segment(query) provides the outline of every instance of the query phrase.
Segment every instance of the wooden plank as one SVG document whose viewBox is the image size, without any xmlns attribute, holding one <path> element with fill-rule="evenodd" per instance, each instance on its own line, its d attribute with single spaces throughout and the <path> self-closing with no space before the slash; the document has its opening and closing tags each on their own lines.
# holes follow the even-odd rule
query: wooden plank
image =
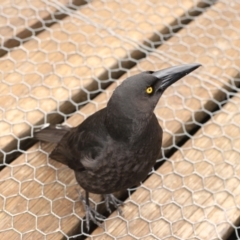
<svg viewBox="0 0 240 240">
<path fill-rule="evenodd" d="M 35 36 L 35 33 L 41 31 L 46 27 L 48 27 L 55 23 L 58 20 L 66 17 L 66 14 L 62 13 L 59 10 L 61 5 L 65 6 L 66 5 L 72 2 L 72 6 L 77 6 L 82 5 L 87 2 L 83 0 L 76 0 L 72 1 L 68 0 L 53 1 L 53 0 L 47 2 L 43 0 L 36 0 L 32 1 L 24 0 L 1 0 L 0 17 L 0 36 L 1 34 L 0 43 L 0 56 L 2 56 L 9 50 L 14 47 L 21 45 L 21 42 Z"/>
<path fill-rule="evenodd" d="M 172 156 L 148 179 L 144 183 L 127 201 L 123 209 L 124 218 L 120 218 L 116 213 L 110 216 L 109 220 L 105 221 L 105 228 L 108 233 L 103 233 L 103 229 L 98 229 L 91 234 L 97 237 L 90 238 L 95 240 L 100 239 L 105 239 L 109 235 L 119 237 L 130 234 L 139 237 L 153 235 L 159 239 L 164 239 L 168 236 L 172 236 L 172 239 L 227 239 L 232 230 L 232 226 L 238 226 L 240 222 L 240 130 L 239 121 L 240 123 L 240 92 L 239 92 L 210 120 L 185 144 Z M 125 218 L 129 223 L 127 227 Z"/>
<path fill-rule="evenodd" d="M 40 184 L 43 189 L 48 188 L 35 199 L 39 200 L 41 196 L 45 199 L 61 199 L 63 203 L 52 213 L 48 210 L 47 215 L 51 220 L 59 223 L 63 233 L 71 234 L 73 228 L 77 226 L 79 222 L 79 217 L 83 217 L 80 203 L 74 204 L 70 203 L 70 208 L 65 202 L 66 199 L 74 202 L 78 198 L 75 189 L 75 181 L 73 175 L 70 170 L 66 169 L 50 160 L 48 162 L 46 152 L 50 151 L 51 145 L 46 144 L 40 153 L 37 144 L 26 153 L 20 157 L 1 172 L 1 179 L 0 192 L 5 191 L 3 194 L 7 196 L 17 196 L 22 193 L 19 182 L 15 182 L 14 169 L 22 170 L 21 176 L 26 182 L 26 186 L 39 185 L 39 179 L 45 184 Z M 180 122 L 191 119 L 193 111 L 201 111 L 202 106 L 206 106 L 211 96 L 218 98 L 223 97 L 222 88 L 224 84 L 237 75 L 237 71 L 232 70 L 230 65 L 223 66 L 217 70 L 212 78 L 206 76 L 206 72 L 211 73 L 211 69 L 216 64 L 213 62 L 224 58 L 228 52 L 223 50 L 227 48 L 227 45 L 221 44 L 218 53 L 211 58 L 200 61 L 204 64 L 204 68 L 199 69 L 195 74 L 187 77 L 177 85 L 173 86 L 166 92 L 166 96 L 161 100 L 157 107 L 156 112 L 165 130 L 164 140 L 163 143 L 164 147 L 170 147 L 172 143 L 171 134 L 173 131 L 180 133 L 184 124 Z M 146 59 L 140 62 L 135 68 L 128 72 L 129 75 L 134 74 L 138 71 L 148 69 L 156 70 L 166 67 L 170 64 L 180 62 L 192 62 L 201 59 L 202 52 L 198 53 L 198 40 L 203 41 L 199 36 L 204 37 L 204 29 L 207 25 L 210 31 L 206 31 L 207 36 L 211 39 L 211 33 L 214 34 L 214 27 L 219 30 L 219 26 L 214 24 L 221 18 L 220 12 L 225 12 L 231 21 L 234 12 L 240 10 L 238 5 L 231 7 L 220 2 L 213 7 L 197 19 L 197 23 L 191 23 L 186 29 L 181 31 L 171 40 L 167 44 L 178 46 L 179 50 L 175 50 L 174 54 L 181 49 L 184 44 L 185 40 L 189 43 L 188 33 L 197 29 L 199 34 L 197 39 L 191 40 L 195 43 L 191 46 L 188 56 L 186 52 L 179 58 L 175 58 L 175 62 L 172 59 L 172 51 L 169 50 L 169 55 L 164 58 L 162 49 L 166 49 L 169 45 L 160 47 L 157 54 L 153 53 Z M 87 116 L 104 107 L 111 93 L 118 82 L 90 103 L 81 109 L 80 113 L 75 115 L 68 120 L 68 124 L 74 126 L 80 123 Z M 56 226 L 48 230 L 46 226 L 41 228 L 44 234 L 55 233 L 60 231 Z M 219 32 L 218 39 L 220 41 L 227 36 L 232 37 L 232 35 L 221 34 L 225 31 Z M 49 209 L 49 203 L 42 201 L 40 209 Z M 214 43 L 210 41 L 206 48 L 206 52 L 213 48 Z M 203 87 L 209 84 L 210 79 L 214 85 L 208 88 L 209 92 Z M 19 199 L 14 199 L 10 203 L 9 209 L 13 204 L 17 205 Z M 95 195 L 91 195 L 94 201 L 98 201 L 99 197 Z M 30 169 L 38 169 L 33 177 Z M 36 233 L 37 223 L 30 229 Z M 36 218 L 40 217 L 42 213 L 34 212 Z M 25 221 L 26 217 L 20 213 L 21 221 Z M 182 106 L 187 104 L 189 111 L 184 110 Z M 200 92 L 196 92 L 200 86 L 203 86 Z M 62 176 L 68 176 L 65 182 Z M 208 19 L 212 19 L 212 24 L 209 24 Z M 224 81 L 220 78 L 223 74 L 225 78 Z M 63 215 L 60 210 L 67 210 Z M 30 168 L 29 170 L 23 170 L 26 166 Z M 28 209 L 27 212 L 32 213 L 33 210 Z M 180 116 L 180 111 L 182 112 L 184 116 Z M 3 199 L 4 206 L 6 206 L 5 200 Z M 63 189 L 66 183 L 66 191 Z M 57 187 L 53 188 L 54 182 Z M 4 211 L 0 214 L 7 214 Z M 237 62 L 237 58 L 232 60 Z M 197 115 L 199 120 L 201 115 Z M 194 58 L 191 54 L 195 53 Z M 74 186 L 73 188 L 69 189 L 70 186 Z M 134 205 L 130 206 L 133 210 Z M 226 13 L 231 13 L 231 16 Z"/>
<path fill-rule="evenodd" d="M 43 32 L 17 49 L 11 52 L 0 60 L 0 65 L 2 81 L 0 85 L 1 92 L 0 101 L 0 116 L 2 120 L 0 124 L 0 149 L 7 154 L 15 149 L 20 143 L 22 139 L 31 136 L 31 126 L 41 124 L 46 118 L 50 122 L 56 123 L 63 120 L 63 114 L 68 114 L 79 109 L 77 103 L 89 99 L 89 90 L 99 90 L 97 80 L 110 73 L 112 68 L 122 69 L 125 65 L 120 60 L 128 61 L 142 54 L 139 50 L 134 56 L 128 57 L 137 47 L 141 43 L 154 36 L 156 32 L 166 32 L 166 27 L 176 23 L 176 18 L 184 15 L 185 11 L 193 9 L 196 4 L 194 0 L 181 1 L 170 0 L 171 9 L 164 5 L 164 1 L 154 0 L 150 1 L 155 7 L 150 6 L 143 0 L 139 1 L 133 0 L 115 1 L 109 0 L 104 2 L 95 1 L 83 7 L 79 11 Z M 143 27 L 143 23 L 152 18 L 160 22 L 151 26 Z M 121 19 L 121 26 L 116 25 L 116 21 Z M 124 32 L 119 31 L 124 27 L 128 26 Z M 105 15 L 107 8 L 111 16 Z M 128 37 L 133 38 L 130 42 Z M 101 16 L 101 25 L 99 23 Z"/>
</svg>

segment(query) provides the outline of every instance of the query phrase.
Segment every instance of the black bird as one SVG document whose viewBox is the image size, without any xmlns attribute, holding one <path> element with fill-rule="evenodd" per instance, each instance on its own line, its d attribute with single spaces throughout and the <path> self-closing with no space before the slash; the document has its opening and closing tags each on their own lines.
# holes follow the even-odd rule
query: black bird
<svg viewBox="0 0 240 240">
<path fill-rule="evenodd" d="M 188 64 L 168 68 L 163 70 L 154 72 L 150 71 L 144 72 L 128 78 L 115 90 L 107 105 L 107 107 L 95 113 L 89 117 L 77 127 L 70 128 L 57 125 L 45 127 L 35 132 L 35 138 L 44 141 L 57 143 L 58 144 L 49 157 L 68 166 L 75 172 L 76 179 L 80 185 L 86 192 L 85 200 L 82 199 L 86 212 L 87 227 L 89 230 L 89 219 L 98 224 L 96 218 L 103 216 L 89 206 L 89 192 L 104 195 L 107 210 L 111 202 L 117 209 L 121 203 L 112 193 L 118 191 L 123 190 L 138 184 L 147 177 L 147 176 L 160 154 L 162 139 L 162 130 L 153 111 L 159 99 L 167 87 L 199 67 L 201 64 Z"/>
</svg>

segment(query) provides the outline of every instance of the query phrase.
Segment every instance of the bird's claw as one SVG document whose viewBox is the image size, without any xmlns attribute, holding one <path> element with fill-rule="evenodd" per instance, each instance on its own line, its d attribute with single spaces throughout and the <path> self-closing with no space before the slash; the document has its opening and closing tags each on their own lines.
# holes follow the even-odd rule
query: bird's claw
<svg viewBox="0 0 240 240">
<path fill-rule="evenodd" d="M 100 220 L 104 220 L 105 218 L 106 217 L 100 214 L 94 209 L 87 205 L 83 203 L 85 208 L 86 216 L 86 225 L 88 232 L 90 228 L 90 221 L 91 221 L 97 225 L 98 226 L 102 228 L 103 228 L 102 224 L 98 221 L 98 219 Z"/>
<path fill-rule="evenodd" d="M 119 207 L 122 206 L 124 203 L 118 199 L 112 194 L 105 194 L 104 196 L 105 200 L 105 204 L 108 211 L 111 213 L 111 210 L 109 206 L 111 204 L 115 207 L 121 216 L 123 215 L 122 209 Z"/>
<path fill-rule="evenodd" d="M 103 228 L 102 224 L 98 221 L 98 219 L 101 220 L 105 220 L 103 219 L 107 218 L 99 213 L 94 209 L 87 204 L 86 201 L 80 192 L 81 191 L 77 191 L 79 192 L 79 197 L 85 209 L 86 219 L 86 227 L 89 232 L 90 228 L 90 221 L 91 221 L 97 225 L 98 226 L 102 228 Z"/>
</svg>

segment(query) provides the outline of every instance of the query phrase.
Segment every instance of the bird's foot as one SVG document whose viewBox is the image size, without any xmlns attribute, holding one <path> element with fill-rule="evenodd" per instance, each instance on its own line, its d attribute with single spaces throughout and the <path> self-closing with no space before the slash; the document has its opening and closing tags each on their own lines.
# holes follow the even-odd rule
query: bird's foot
<svg viewBox="0 0 240 240">
<path fill-rule="evenodd" d="M 98 226 L 102 228 L 103 228 L 102 224 L 97 220 L 103 221 L 106 217 L 97 212 L 98 211 L 88 205 L 85 199 L 80 192 L 79 197 L 85 209 L 86 219 L 86 227 L 89 232 L 90 226 L 90 221 L 91 221 L 97 225 Z"/>
<path fill-rule="evenodd" d="M 118 199 L 112 194 L 105 194 L 104 196 L 105 200 L 105 204 L 108 211 L 111 213 L 111 210 L 109 205 L 112 204 L 117 210 L 121 216 L 123 215 L 122 211 L 120 207 L 120 205 L 121 207 L 124 203 Z"/>
<path fill-rule="evenodd" d="M 102 215 L 97 212 L 97 211 L 86 204 L 83 203 L 85 208 L 86 218 L 86 225 L 88 232 L 90 228 L 90 221 L 94 222 L 96 225 L 102 228 L 103 228 L 102 224 L 97 220 L 103 221 L 105 218 L 106 217 Z"/>
</svg>

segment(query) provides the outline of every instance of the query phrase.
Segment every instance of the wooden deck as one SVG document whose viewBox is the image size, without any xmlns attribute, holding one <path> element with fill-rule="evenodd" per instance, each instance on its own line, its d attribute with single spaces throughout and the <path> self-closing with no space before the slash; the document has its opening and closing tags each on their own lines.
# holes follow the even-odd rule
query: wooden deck
<svg viewBox="0 0 240 240">
<path fill-rule="evenodd" d="M 71 5 L 68 0 L 56 1 L 33 0 L 30 6 L 27 0 L 12 1 L 4 0 L 1 8 L 0 25 L 1 42 L 0 65 L 0 150 L 0 160 L 4 167 L 0 175 L 0 239 L 67 239 L 76 235 L 81 239 L 171 239 L 227 239 L 239 224 L 240 214 L 240 96 L 238 92 L 239 83 L 240 29 L 240 5 L 238 1 L 215 1 L 184 0 L 163 0 L 75 1 Z M 129 76 L 145 70 L 158 70 L 175 64 L 200 62 L 203 66 L 169 88 L 164 94 L 155 111 L 159 121 L 164 130 L 163 149 L 165 160 L 135 192 L 129 196 L 123 209 L 124 217 L 119 216 L 115 211 L 104 223 L 105 230 L 96 227 L 89 234 L 81 230 L 81 221 L 84 217 L 84 208 L 78 200 L 77 189 L 81 189 L 76 183 L 73 171 L 47 157 L 54 144 L 36 143 L 8 164 L 9 156 L 25 146 L 25 139 L 31 138 L 34 127 L 46 122 L 59 123 L 65 120 L 67 125 L 76 126 L 88 116 L 105 106 L 111 94 L 118 84 Z M 92 201 L 97 204 L 101 201 L 100 195 L 90 194 Z"/>
</svg>

